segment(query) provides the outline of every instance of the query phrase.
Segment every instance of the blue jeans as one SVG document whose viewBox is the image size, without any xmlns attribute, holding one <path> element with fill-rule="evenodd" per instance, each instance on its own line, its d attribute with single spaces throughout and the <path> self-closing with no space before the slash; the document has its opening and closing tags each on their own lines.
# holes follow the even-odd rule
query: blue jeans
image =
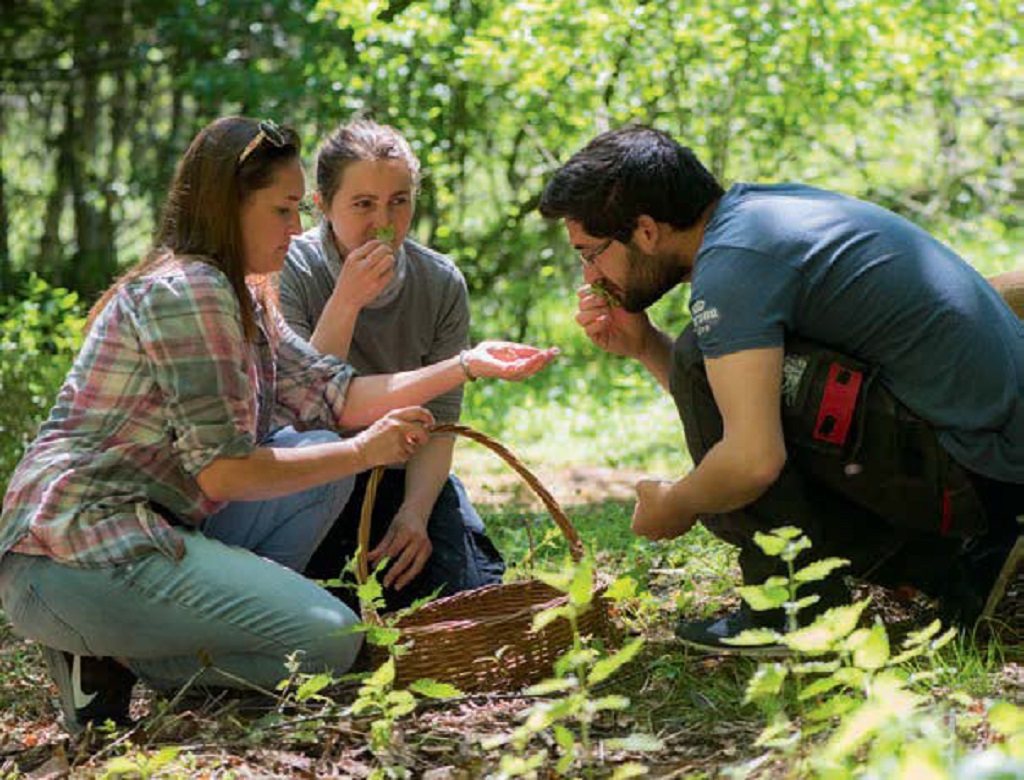
<svg viewBox="0 0 1024 780">
<path fill-rule="evenodd" d="M 117 657 L 153 689 L 175 690 L 193 678 L 202 686 L 243 687 L 248 683 L 270 688 L 286 676 L 285 657 L 299 650 L 303 671 L 342 673 L 351 667 L 362 641 L 362 634 L 346 633 L 359 619 L 350 608 L 299 573 L 351 495 L 352 477 L 278 499 L 260 502 L 234 502 L 206 521 L 201 531 L 179 527 L 187 554 L 178 562 L 157 552 L 127 563 L 104 568 L 78 568 L 60 564 L 45 557 L 9 553 L 0 560 L 0 602 L 15 632 L 57 649 L 84 655 Z M 288 429 L 265 443 L 281 448 L 338 440 L 334 434 L 322 430 L 300 434 Z"/>
</svg>

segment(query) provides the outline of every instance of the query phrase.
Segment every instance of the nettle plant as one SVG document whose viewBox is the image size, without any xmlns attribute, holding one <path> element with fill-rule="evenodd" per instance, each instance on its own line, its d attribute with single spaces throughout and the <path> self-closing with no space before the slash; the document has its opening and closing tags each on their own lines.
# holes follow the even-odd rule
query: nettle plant
<svg viewBox="0 0 1024 780">
<path fill-rule="evenodd" d="M 376 570 L 357 590 L 360 604 L 373 606 L 373 611 L 382 616 L 379 622 L 363 622 L 358 629 L 365 632 L 365 642 L 386 649 L 388 657 L 374 672 L 364 679 L 350 710 L 354 716 L 373 716 L 370 726 L 370 748 L 379 760 L 386 761 L 393 757 L 392 752 L 397 744 L 395 726 L 399 719 L 415 711 L 418 696 L 433 699 L 445 699 L 460 696 L 462 692 L 454 686 L 431 679 L 415 680 L 406 691 L 395 687 L 397 659 L 409 650 L 408 646 L 402 643 L 397 623 L 405 616 L 417 610 L 434 598 L 436 593 L 415 601 L 409 608 L 383 614 L 383 589 L 376 575 L 388 564 L 385 558 Z M 406 776 L 387 771 L 384 777 Z"/>
<path fill-rule="evenodd" d="M 338 679 L 326 674 L 301 676 L 291 682 L 297 701 L 307 701 L 320 696 L 320 691 L 328 686 L 345 680 L 358 679 L 361 683 L 353 702 L 340 714 L 369 719 L 369 747 L 380 765 L 371 773 L 370 778 L 405 778 L 411 776 L 401 757 L 402 733 L 396 726 L 401 719 L 415 711 L 419 698 L 446 699 L 462 695 L 459 689 L 449 684 L 430 679 L 418 679 L 406 689 L 396 688 L 396 660 L 409 649 L 401 640 L 401 633 L 397 626 L 398 622 L 436 597 L 436 592 L 418 600 L 407 608 L 389 613 L 383 612 L 385 602 L 379 576 L 389 561 L 385 557 L 362 585 L 354 586 L 364 614 L 371 610 L 379 616 L 376 620 L 363 621 L 347 629 L 343 633 L 362 633 L 366 643 L 386 649 L 387 659 L 371 672 L 348 675 Z M 358 552 L 348 564 L 341 577 L 323 582 L 330 586 L 352 586 L 344 575 L 354 570 Z"/>
<path fill-rule="evenodd" d="M 558 776 L 566 776 L 581 768 L 590 777 L 595 765 L 595 742 L 592 735 L 593 723 L 603 713 L 626 710 L 631 701 L 623 695 L 599 695 L 597 688 L 637 655 L 643 647 L 643 639 L 637 636 L 617 651 L 610 651 L 598 641 L 582 636 L 579 630 L 579 617 L 592 606 L 594 595 L 594 571 L 592 559 L 586 558 L 578 563 L 567 562 L 560 572 L 536 574 L 538 579 L 568 595 L 567 602 L 536 614 L 531 627 L 540 630 L 557 620 L 567 620 L 571 627 L 573 644 L 555 663 L 552 676 L 527 689 L 526 694 L 544 697 L 520 713 L 522 724 L 510 735 L 503 735 L 485 740 L 482 746 L 489 750 L 509 746 L 514 750 L 502 753 L 498 770 L 492 777 L 501 780 L 517 777 L 536 777 L 549 757 L 547 747 L 530 748 L 539 738 L 550 733 L 559 754 L 555 769 Z M 636 733 L 623 738 L 602 740 L 602 747 L 607 750 L 652 751 L 662 748 L 662 743 L 651 735 Z M 605 592 L 605 597 L 617 601 L 632 598 L 637 590 L 635 581 L 626 576 L 614 582 Z M 637 763 L 626 763 L 616 768 L 612 776 L 615 780 L 643 775 L 647 771 Z"/>
<path fill-rule="evenodd" d="M 788 576 L 770 577 L 763 585 L 740 588 L 743 599 L 755 610 L 784 609 L 788 631 L 756 629 L 739 634 L 731 643 L 740 646 L 776 645 L 789 653 L 779 660 L 760 664 L 747 686 L 746 701 L 762 704 L 771 719 L 755 744 L 785 753 L 795 761 L 794 774 L 810 768 L 824 777 L 876 776 L 890 778 L 946 777 L 923 772 L 949 751 L 953 738 L 943 718 L 926 706 L 933 699 L 913 689 L 920 683 L 935 679 L 951 671 L 942 667 L 936 654 L 956 636 L 953 628 L 943 632 L 939 620 L 907 636 L 897 652 L 893 652 L 885 626 L 878 618 L 871 627 L 859 627 L 870 598 L 827 610 L 805 627 L 798 627 L 798 614 L 817 600 L 816 596 L 799 597 L 800 588 L 823 579 L 848 562 L 830 557 L 796 570 L 795 558 L 811 544 L 797 528 L 785 527 L 754 537 L 763 552 L 786 562 Z M 770 753 L 732 771 L 734 776 L 744 776 L 770 758 Z M 998 711 L 1001 726 L 1017 723 L 1007 710 Z M 806 739 L 818 733 L 822 736 L 811 744 Z"/>
</svg>

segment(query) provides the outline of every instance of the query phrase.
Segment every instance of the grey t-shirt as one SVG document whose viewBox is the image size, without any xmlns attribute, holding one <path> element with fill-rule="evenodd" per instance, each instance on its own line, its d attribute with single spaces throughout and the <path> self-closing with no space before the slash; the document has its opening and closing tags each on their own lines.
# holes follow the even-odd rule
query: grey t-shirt
<svg viewBox="0 0 1024 780">
<path fill-rule="evenodd" d="M 361 374 L 380 374 L 415 369 L 456 355 L 467 346 L 470 320 L 467 289 L 462 272 L 447 258 L 408 239 L 402 244 L 406 255 L 405 277 L 395 297 L 384 306 L 363 308 L 356 321 L 348 361 Z M 309 340 L 335 286 L 342 261 L 324 225 L 320 225 L 293 239 L 279 281 L 280 308 L 287 322 L 296 333 Z M 458 422 L 463 394 L 460 387 L 441 395 L 426 404 L 438 422 Z"/>
<path fill-rule="evenodd" d="M 1024 326 L 993 288 L 955 252 L 912 223 L 880 207 L 848 197 L 800 185 L 739 185 L 732 187 L 720 201 L 708 223 L 692 276 L 690 308 L 700 348 L 710 358 L 746 349 L 783 345 L 786 333 L 808 338 L 877 365 L 880 379 L 910 409 L 936 427 L 941 443 L 956 460 L 971 470 L 997 480 L 1024 484 Z"/>
</svg>

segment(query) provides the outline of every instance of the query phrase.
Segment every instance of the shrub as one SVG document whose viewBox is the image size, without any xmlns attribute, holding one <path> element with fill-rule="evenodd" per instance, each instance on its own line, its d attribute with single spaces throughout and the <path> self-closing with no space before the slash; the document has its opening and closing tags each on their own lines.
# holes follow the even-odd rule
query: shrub
<svg viewBox="0 0 1024 780">
<path fill-rule="evenodd" d="M 81 344 L 85 321 L 83 309 L 76 293 L 52 286 L 33 276 L 26 284 L 20 298 L 0 302 L 0 397 L 3 401 L 0 405 L 0 486 L 5 486 L 26 445 L 34 436 L 39 425 L 45 418 Z"/>
</svg>

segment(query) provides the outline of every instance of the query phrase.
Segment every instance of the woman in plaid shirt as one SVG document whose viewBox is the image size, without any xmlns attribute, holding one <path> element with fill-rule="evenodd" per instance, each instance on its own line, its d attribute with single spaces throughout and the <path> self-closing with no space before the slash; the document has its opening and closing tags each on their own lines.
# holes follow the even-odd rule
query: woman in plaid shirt
<svg viewBox="0 0 1024 780">
<path fill-rule="evenodd" d="M 193 680 L 204 686 L 274 685 L 286 675 L 285 656 L 298 651 L 304 670 L 343 672 L 352 665 L 362 636 L 342 631 L 359 620 L 347 606 L 300 574 L 351 494 L 352 475 L 377 465 L 405 461 L 427 441 L 432 415 L 418 405 L 479 375 L 516 380 L 539 371 L 557 351 L 491 341 L 425 368 L 398 374 L 356 377 L 346 362 L 316 352 L 288 329 L 265 292 L 264 276 L 280 270 L 292 236 L 300 232 L 298 207 L 305 191 L 297 136 L 270 123 L 232 117 L 215 121 L 197 135 L 177 167 L 153 251 L 106 292 L 92 311 L 87 338 L 48 418 L 11 479 L 0 518 L 0 601 L 15 631 L 43 643 L 45 660 L 58 688 L 67 728 L 75 733 L 91 722 L 127 720 L 132 685 L 138 676 L 155 688 L 173 690 Z M 366 427 L 355 436 L 341 440 L 332 430 Z"/>
</svg>

